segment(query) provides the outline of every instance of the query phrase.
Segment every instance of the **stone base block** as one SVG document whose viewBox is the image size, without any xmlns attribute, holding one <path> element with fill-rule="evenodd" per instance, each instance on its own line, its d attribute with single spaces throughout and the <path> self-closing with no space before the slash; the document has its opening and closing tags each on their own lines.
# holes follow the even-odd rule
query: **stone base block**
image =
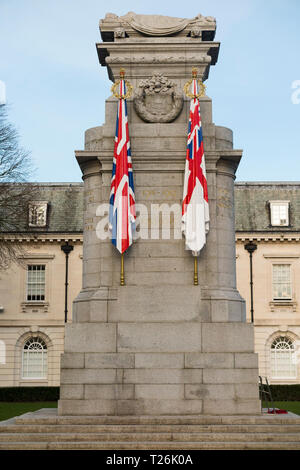
<svg viewBox="0 0 300 470">
<path fill-rule="evenodd" d="M 60 400 L 58 410 L 59 415 L 77 416 L 92 416 L 103 415 L 128 416 L 133 415 L 140 416 L 151 415 L 155 416 L 164 415 L 198 415 L 202 414 L 207 415 L 259 415 L 261 412 L 259 400 L 244 399 L 238 400 L 229 399 L 223 400 L 193 400 L 175 399 L 172 398 L 168 399 L 138 399 L 132 400 L 96 399 Z"/>
<path fill-rule="evenodd" d="M 192 321 L 164 321 L 124 321 L 129 318 L 133 319 L 133 310 L 127 318 L 125 311 L 123 321 L 109 322 L 91 322 L 91 307 L 89 313 L 89 321 L 66 325 L 65 352 L 62 357 L 61 384 L 61 399 L 59 403 L 59 414 L 64 415 L 132 415 L 255 414 L 260 412 L 260 405 L 258 393 L 258 368 L 257 355 L 253 353 L 254 345 L 254 332 L 253 325 L 238 321 L 214 322 L 200 321 L 198 316 Z M 108 300 L 110 295 L 109 289 L 97 291 L 98 302 L 103 302 L 102 296 Z M 226 310 L 230 302 L 243 305 L 238 299 L 226 300 Z M 213 312 L 213 303 L 210 299 L 210 304 Z M 119 318 L 116 310 L 115 321 Z M 81 299 L 82 306 L 86 300 Z"/>
<path fill-rule="evenodd" d="M 202 413 L 203 408 L 203 404 L 202 400 L 167 399 L 147 399 L 125 400 L 101 399 L 92 399 L 88 400 L 59 400 L 58 413 L 61 415 L 118 415 L 116 416 L 125 415 L 197 415 Z"/>
</svg>

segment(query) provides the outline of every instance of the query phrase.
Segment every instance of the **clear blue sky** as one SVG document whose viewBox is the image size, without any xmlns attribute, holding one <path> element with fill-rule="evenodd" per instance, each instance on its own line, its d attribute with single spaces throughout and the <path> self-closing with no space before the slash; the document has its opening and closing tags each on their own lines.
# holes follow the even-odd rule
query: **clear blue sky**
<svg viewBox="0 0 300 470">
<path fill-rule="evenodd" d="M 134 0 L 107 2 L 100 0 L 0 0 L 0 79 L 6 83 L 7 100 L 10 105 L 10 119 L 19 129 L 22 145 L 31 151 L 37 168 L 36 181 L 80 181 L 81 174 L 74 157 L 74 149 L 83 149 L 83 138 L 85 129 L 102 124 L 104 120 L 104 99 L 110 95 L 110 83 L 104 68 L 100 67 L 96 54 L 95 43 L 100 41 L 98 22 L 108 11 L 121 15 L 131 11 L 142 14 L 159 14 L 181 17 L 192 17 L 199 13 L 217 17 L 217 31 L 216 40 L 221 41 L 219 61 L 211 70 L 207 84 L 207 93 L 213 100 L 214 123 L 233 128 L 235 148 L 244 148 L 244 156 L 237 174 L 237 180 L 300 180 L 300 104 L 292 104 L 292 83 L 300 78 L 300 0 L 205 0 L 197 2 L 185 2 L 177 0 L 154 0 L 150 2 Z"/>
</svg>

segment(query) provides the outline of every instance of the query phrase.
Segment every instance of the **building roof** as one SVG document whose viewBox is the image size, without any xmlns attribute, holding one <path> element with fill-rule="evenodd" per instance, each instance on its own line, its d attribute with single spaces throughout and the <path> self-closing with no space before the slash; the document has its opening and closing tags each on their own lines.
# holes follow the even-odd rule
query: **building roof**
<svg viewBox="0 0 300 470">
<path fill-rule="evenodd" d="M 235 182 L 235 217 L 236 231 L 240 232 L 300 232 L 300 182 Z M 269 201 L 279 201 L 277 200 L 289 201 L 289 213 L 290 225 L 285 227 L 272 227 L 270 224 L 270 214 Z"/>
<path fill-rule="evenodd" d="M 235 182 L 235 223 L 237 232 L 300 232 L 300 182 Z M 39 183 L 39 201 L 48 201 L 48 206 L 47 227 L 35 228 L 28 227 L 28 214 L 24 214 L 24 218 L 20 222 L 20 232 L 25 233 L 82 233 L 83 229 L 83 183 Z M 274 227 L 270 225 L 269 201 L 280 200 L 290 201 L 290 226 Z"/>
<path fill-rule="evenodd" d="M 37 199 L 36 195 L 32 201 L 43 201 L 48 202 L 47 217 L 47 223 L 46 227 L 28 227 L 28 214 L 24 214 L 24 218 L 20 222 L 20 233 L 27 233 L 81 233 L 83 230 L 83 183 L 38 183 L 39 189 L 39 195 Z"/>
</svg>

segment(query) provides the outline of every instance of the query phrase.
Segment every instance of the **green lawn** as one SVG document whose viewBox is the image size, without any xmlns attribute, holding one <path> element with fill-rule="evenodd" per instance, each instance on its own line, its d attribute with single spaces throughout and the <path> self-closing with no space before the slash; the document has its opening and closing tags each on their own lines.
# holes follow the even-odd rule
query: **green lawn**
<svg viewBox="0 0 300 470">
<path fill-rule="evenodd" d="M 42 408 L 57 408 L 57 402 L 0 402 L 0 421 L 1 421 L 29 412 L 38 410 Z"/>
<path fill-rule="evenodd" d="M 294 413 L 298 415 L 300 415 L 300 402 L 298 401 L 289 401 L 291 402 L 285 401 L 275 401 L 274 404 L 275 408 L 283 409 Z M 266 407 L 266 403 L 264 403 L 263 406 Z M 272 406 L 270 402 L 269 404 L 270 408 Z"/>
</svg>

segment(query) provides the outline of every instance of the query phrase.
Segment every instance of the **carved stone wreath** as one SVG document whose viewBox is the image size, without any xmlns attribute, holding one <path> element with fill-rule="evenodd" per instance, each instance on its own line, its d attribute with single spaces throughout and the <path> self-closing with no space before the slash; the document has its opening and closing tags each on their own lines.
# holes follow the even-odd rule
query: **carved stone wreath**
<svg viewBox="0 0 300 470">
<path fill-rule="evenodd" d="M 142 80 L 139 84 L 135 94 L 134 101 L 135 109 L 140 118 L 147 122 L 157 123 L 155 122 L 165 123 L 174 121 L 181 111 L 183 106 L 183 95 L 176 93 L 176 84 L 160 73 L 154 73 L 150 79 Z"/>
</svg>

